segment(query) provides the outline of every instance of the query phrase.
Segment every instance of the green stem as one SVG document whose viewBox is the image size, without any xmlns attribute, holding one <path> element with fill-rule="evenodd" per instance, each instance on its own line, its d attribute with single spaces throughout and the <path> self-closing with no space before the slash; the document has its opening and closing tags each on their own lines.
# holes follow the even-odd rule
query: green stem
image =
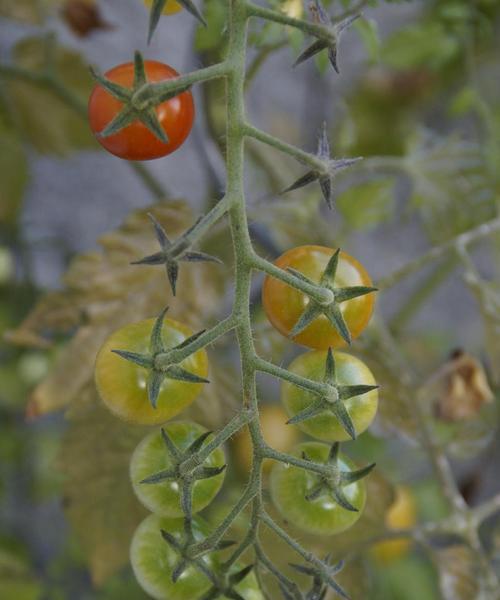
<svg viewBox="0 0 500 600">
<path fill-rule="evenodd" d="M 313 154 L 304 151 L 293 145 L 287 143 L 274 136 L 263 131 L 249 124 L 245 124 L 245 135 L 257 140 L 282 152 L 294 158 L 300 162 L 320 171 L 324 171 L 324 162 Z"/>
<path fill-rule="evenodd" d="M 202 69 L 197 70 L 180 76 L 176 78 L 156 83 L 147 83 L 142 87 L 136 91 L 132 98 L 134 105 L 139 106 L 143 103 L 151 102 L 155 106 L 170 97 L 175 90 L 198 83 L 205 82 L 218 78 L 227 76 L 230 70 L 228 61 L 224 61 Z"/>
<path fill-rule="evenodd" d="M 249 16 L 256 17 L 292 27 L 319 38 L 325 39 L 334 43 L 336 41 L 331 29 L 325 26 L 299 19 L 293 18 L 282 12 L 262 7 L 251 2 L 248 2 L 247 7 Z"/>
<path fill-rule="evenodd" d="M 334 300 L 333 291 L 314 284 L 310 284 L 291 273 L 278 267 L 271 262 L 261 257 L 257 254 L 253 252 L 250 258 L 253 268 L 262 271 L 302 292 L 317 302 L 322 305 L 328 305 Z"/>
</svg>

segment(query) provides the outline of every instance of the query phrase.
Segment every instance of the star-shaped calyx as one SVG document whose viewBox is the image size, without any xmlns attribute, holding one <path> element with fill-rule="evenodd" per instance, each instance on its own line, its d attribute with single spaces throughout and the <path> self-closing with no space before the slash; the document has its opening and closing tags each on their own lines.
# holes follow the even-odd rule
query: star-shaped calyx
<svg viewBox="0 0 500 600">
<path fill-rule="evenodd" d="M 322 304 L 310 298 L 308 303 L 298 320 L 290 332 L 290 337 L 294 337 L 298 335 L 320 315 L 324 315 L 345 341 L 349 344 L 351 343 L 351 335 L 343 316 L 340 305 L 344 302 L 377 291 L 376 287 L 363 286 L 335 287 L 335 280 L 339 261 L 340 249 L 337 249 L 330 259 L 320 279 L 319 285 L 311 280 L 300 272 L 292 268 L 288 268 L 288 271 L 300 279 L 312 285 L 318 285 L 329 290 L 332 292 L 333 298 L 328 304 Z"/>
<path fill-rule="evenodd" d="M 195 440 L 190 444 L 188 448 L 182 451 L 177 447 L 166 431 L 162 427 L 161 432 L 170 464 L 169 468 L 153 474 L 140 481 L 141 484 L 157 484 L 166 481 L 176 481 L 181 484 L 185 481 L 191 483 L 197 480 L 212 478 L 225 471 L 226 465 L 219 467 L 209 467 L 202 465 L 196 467 L 188 473 L 184 472 L 181 468 L 182 464 L 197 453 L 202 447 L 205 441 L 213 432 L 208 431 L 203 433 Z"/>
<path fill-rule="evenodd" d="M 187 338 L 177 346 L 170 348 L 165 347 L 162 337 L 162 330 L 164 318 L 168 307 L 158 316 L 153 327 L 150 340 L 149 353 L 138 353 L 114 348 L 113 352 L 125 359 L 150 371 L 147 380 L 147 391 L 149 400 L 153 408 L 157 408 L 157 403 L 162 383 L 166 379 L 180 380 L 189 383 L 209 383 L 208 380 L 189 371 L 181 366 L 182 361 L 187 357 L 183 351 L 188 345 L 199 337 L 204 331 L 198 332 Z M 156 359 L 160 353 L 162 357 L 162 365 L 158 367 Z"/>
<path fill-rule="evenodd" d="M 172 580 L 175 584 L 187 568 L 192 565 L 202 572 L 212 581 L 217 581 L 216 575 L 211 571 L 199 554 L 195 559 L 192 555 L 191 550 L 195 545 L 191 536 L 186 535 L 184 539 L 179 539 L 166 530 L 161 529 L 160 531 L 163 538 L 170 547 L 178 556 L 178 561 L 172 572 Z M 207 554 L 216 551 L 224 550 L 236 543 L 233 541 L 221 541 L 212 549 L 206 551 L 202 554 Z"/>
<path fill-rule="evenodd" d="M 338 172 L 361 160 L 361 158 L 332 159 L 328 137 L 326 123 L 324 123 L 318 138 L 318 147 L 316 156 L 323 162 L 324 169 L 312 169 L 298 179 L 291 185 L 281 192 L 283 194 L 303 187 L 313 182 L 318 181 L 324 198 L 329 209 L 333 209 L 333 179 Z"/>
<path fill-rule="evenodd" d="M 336 503 L 346 510 L 353 512 L 358 512 L 358 509 L 349 502 L 343 491 L 344 487 L 356 482 L 368 475 L 374 467 L 375 463 L 369 465 L 356 471 L 340 471 L 339 460 L 340 444 L 337 442 L 332 445 L 326 462 L 327 470 L 327 474 L 323 475 L 316 475 L 317 479 L 317 483 L 307 495 L 305 500 L 312 501 L 325 494 L 334 499 Z M 302 456 L 304 460 L 311 460 L 305 452 Z"/>
<path fill-rule="evenodd" d="M 356 439 L 356 431 L 351 418 L 343 402 L 352 397 L 360 396 L 380 387 L 376 385 L 341 385 L 337 383 L 335 361 L 334 355 L 330 347 L 326 356 L 325 371 L 323 382 L 326 386 L 325 392 L 317 394 L 317 399 L 289 420 L 287 424 L 297 424 L 308 420 L 326 412 L 332 413 L 338 420 L 344 429 L 352 439 Z"/>
<path fill-rule="evenodd" d="M 237 572 L 226 576 L 221 581 L 214 585 L 212 587 L 200 600 L 215 600 L 221 598 L 226 598 L 232 600 L 246 600 L 236 589 L 236 586 L 243 581 L 252 570 L 254 565 L 250 564 Z"/>
<path fill-rule="evenodd" d="M 166 4 L 168 0 L 153 0 L 150 12 L 150 16 L 148 38 L 148 44 L 150 42 Z M 201 13 L 196 6 L 191 0 L 176 0 L 177 3 L 181 5 L 184 9 L 199 21 L 206 28 L 207 24 Z"/>
<path fill-rule="evenodd" d="M 327 50 L 330 63 L 335 71 L 339 73 L 337 58 L 338 46 L 341 34 L 361 15 L 359 14 L 353 15 L 348 17 L 336 24 L 332 24 L 330 17 L 319 0 L 314 0 L 314 4 L 312 4 L 311 9 L 315 21 L 325 26 L 329 31 L 328 37 L 323 38 L 319 38 L 309 46 L 299 55 L 294 64 L 296 66 L 311 58 L 323 50 Z"/>
<path fill-rule="evenodd" d="M 344 566 L 342 561 L 334 565 L 330 564 L 331 557 L 328 554 L 323 561 L 321 567 L 317 566 L 309 565 L 290 564 L 291 567 L 300 573 L 313 578 L 311 587 L 305 595 L 304 600 L 325 600 L 329 588 L 333 589 L 339 596 L 348 599 L 347 594 L 333 578 Z"/>
<path fill-rule="evenodd" d="M 156 100 L 152 97 L 144 100 L 144 92 L 148 84 L 143 57 L 139 52 L 135 52 L 134 59 L 134 81 L 131 89 L 113 82 L 91 69 L 91 73 L 98 84 L 123 105 L 122 109 L 98 135 L 103 138 L 108 137 L 117 133 L 134 122 L 139 121 L 147 127 L 149 131 L 165 144 L 169 142 L 168 137 L 158 118 L 156 111 L 156 106 L 188 90 L 192 85 L 182 85 L 167 94 L 163 94 L 160 100 Z M 138 95 L 139 90 L 143 93 Z"/>
<path fill-rule="evenodd" d="M 190 236 L 202 218 L 199 219 L 181 236 L 173 242 L 169 238 L 165 230 L 152 214 L 148 214 L 153 224 L 155 231 L 161 250 L 154 254 L 145 257 L 137 261 L 131 263 L 135 265 L 165 265 L 168 279 L 174 296 L 176 295 L 176 287 L 179 271 L 179 262 L 215 262 L 221 264 L 222 261 L 215 257 L 205 253 L 191 250 L 191 245 Z"/>
</svg>

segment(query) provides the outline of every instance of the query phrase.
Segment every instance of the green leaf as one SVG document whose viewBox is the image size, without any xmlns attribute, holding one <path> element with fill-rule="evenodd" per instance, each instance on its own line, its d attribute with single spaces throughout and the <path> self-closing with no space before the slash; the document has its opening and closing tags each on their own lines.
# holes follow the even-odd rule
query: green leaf
<svg viewBox="0 0 500 600">
<path fill-rule="evenodd" d="M 76 106 L 71 108 L 51 90 L 23 81 L 11 79 L 6 85 L 6 91 L 15 122 L 18 124 L 26 140 L 42 153 L 64 155 L 73 150 L 96 147 L 96 143 L 91 134 L 86 119 L 82 118 L 86 113 L 86 103 L 93 83 L 85 60 L 75 51 L 57 47 L 55 53 L 55 69 L 60 80 L 68 90 Z M 25 38 L 15 46 L 13 53 L 13 61 L 18 65 L 31 71 L 38 71 L 42 68 L 44 52 L 44 40 L 40 38 Z"/>
<path fill-rule="evenodd" d="M 394 178 L 382 178 L 370 181 L 351 187 L 337 196 L 336 202 L 338 209 L 350 227 L 357 230 L 368 230 L 372 229 L 381 223 L 391 221 L 394 216 Z"/>
</svg>

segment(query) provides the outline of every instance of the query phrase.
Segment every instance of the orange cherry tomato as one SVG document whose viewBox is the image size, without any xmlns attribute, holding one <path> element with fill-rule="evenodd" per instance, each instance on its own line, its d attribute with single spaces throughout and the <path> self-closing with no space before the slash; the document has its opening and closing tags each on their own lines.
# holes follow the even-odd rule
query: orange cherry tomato
<svg viewBox="0 0 500 600">
<path fill-rule="evenodd" d="M 266 276 L 263 287 L 263 306 L 268 318 L 275 328 L 288 337 L 310 300 L 307 296 L 283 282 L 270 276 Z M 275 265 L 283 269 L 293 268 L 313 281 L 318 283 L 335 249 L 313 245 L 307 245 L 294 248 L 286 252 L 275 261 Z M 306 328 L 292 340 L 310 348 L 322 350 L 344 346 L 345 342 L 335 328 L 331 325 L 326 316 L 320 315 Z M 370 293 L 344 302 L 340 304 L 341 311 L 353 339 L 361 333 L 370 320 L 374 305 L 374 294 Z M 356 286 L 373 286 L 369 275 L 361 263 L 348 254 L 341 252 L 334 284 L 337 288 Z"/>
<path fill-rule="evenodd" d="M 97 136 L 123 108 L 122 103 L 111 95 L 98 83 L 91 93 L 88 108 L 90 127 L 100 144 L 110 153 L 127 160 L 150 160 L 167 155 L 175 151 L 187 138 L 192 128 L 195 112 L 191 91 L 186 91 L 164 102 L 156 107 L 156 112 L 161 125 L 168 137 L 168 143 L 161 142 L 141 121 L 135 121 L 117 133 L 104 138 Z M 155 61 L 149 60 L 144 63 L 148 82 L 159 82 L 178 77 L 179 73 L 168 65 Z M 105 73 L 106 78 L 124 87 L 132 88 L 134 78 L 134 64 L 130 62 L 118 66 Z"/>
</svg>

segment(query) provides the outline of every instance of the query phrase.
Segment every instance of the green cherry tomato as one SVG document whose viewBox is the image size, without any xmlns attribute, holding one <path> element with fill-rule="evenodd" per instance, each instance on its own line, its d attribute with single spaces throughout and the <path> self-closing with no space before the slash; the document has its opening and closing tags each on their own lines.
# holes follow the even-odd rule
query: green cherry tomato
<svg viewBox="0 0 500 600">
<path fill-rule="evenodd" d="M 369 368 L 359 359 L 349 354 L 342 352 L 334 352 L 336 371 L 336 383 L 343 386 L 360 385 L 377 385 L 374 377 Z M 326 411 L 296 425 L 300 429 L 311 436 L 323 441 L 331 442 L 349 440 L 350 436 L 342 426 L 338 419 L 332 412 Z M 343 401 L 345 407 L 351 418 L 357 435 L 366 430 L 372 422 L 376 414 L 378 405 L 378 390 L 374 390 L 362 395 L 352 397 Z M 327 351 L 311 351 L 298 356 L 289 366 L 290 371 L 303 377 L 320 382 L 323 381 Z M 290 418 L 305 409 L 318 399 L 318 396 L 288 382 L 283 382 L 281 395 L 282 401 Z"/>
<path fill-rule="evenodd" d="M 160 430 L 155 430 L 148 435 L 139 443 L 132 456 L 130 467 L 130 474 L 135 493 L 144 506 L 154 513 L 167 517 L 179 517 L 183 516 L 180 500 L 181 496 L 178 482 L 174 480 L 164 480 L 154 483 L 140 483 L 145 479 L 160 472 L 170 470 L 173 465 L 171 458 Z M 207 431 L 203 426 L 190 422 L 176 422 L 168 423 L 164 428 L 170 439 L 181 453 L 187 450 L 191 444 Z M 199 512 L 211 502 L 222 486 L 224 479 L 224 472 L 209 478 L 196 480 L 193 487 L 192 502 L 193 513 Z M 220 448 L 216 448 L 204 462 L 202 466 L 216 468 L 223 467 L 225 463 L 224 451 Z M 204 444 L 208 443 L 207 439 Z"/>
<path fill-rule="evenodd" d="M 184 538 L 184 528 L 183 519 L 170 519 L 156 515 L 149 515 L 139 526 L 135 532 L 132 540 L 130 553 L 132 567 L 136 578 L 142 588 L 153 598 L 157 600 L 198 600 L 210 590 L 212 585 L 209 579 L 195 567 L 190 565 L 174 584 L 172 580 L 172 572 L 179 562 L 179 556 L 162 537 L 161 530 L 166 531 L 181 542 Z M 244 600 L 264 600 L 253 571 L 234 588 Z M 201 540 L 209 534 L 207 526 L 198 516 L 193 521 L 193 531 L 195 540 Z M 220 560 L 215 552 L 204 556 L 203 560 L 211 570 L 216 569 L 220 566 Z M 242 567 L 234 566 L 235 573 Z"/>
<path fill-rule="evenodd" d="M 107 339 L 97 355 L 95 370 L 95 380 L 100 396 L 110 411 L 123 420 L 131 423 L 143 425 L 159 425 L 176 415 L 193 402 L 201 390 L 202 384 L 182 381 L 166 378 L 162 384 L 158 399 L 157 408 L 153 408 L 148 399 L 146 386 L 148 371 L 144 368 L 124 359 L 111 351 L 123 350 L 146 354 L 149 350 L 150 338 L 155 319 L 147 319 L 124 327 L 115 332 Z M 193 334 L 187 326 L 171 319 L 164 319 L 162 337 L 166 348 L 174 347 Z M 208 372 L 208 362 L 206 352 L 201 350 L 186 358 L 181 364 L 183 368 L 202 377 L 206 377 Z"/>
<path fill-rule="evenodd" d="M 359 519 L 365 504 L 366 496 L 365 483 L 361 480 L 345 486 L 341 489 L 349 503 L 356 508 L 358 512 L 350 511 L 340 506 L 335 500 L 332 494 L 326 491 L 314 500 L 307 500 L 306 496 L 318 485 L 319 476 L 309 471 L 282 463 L 277 463 L 273 468 L 271 475 L 271 497 L 281 515 L 291 524 L 308 533 L 320 535 L 333 535 L 349 528 Z M 317 442 L 309 442 L 298 445 L 292 454 L 301 458 L 304 452 L 310 460 L 322 464 L 326 463 L 330 449 L 328 445 Z M 341 471 L 350 471 L 355 470 L 355 466 L 347 457 L 340 456 L 338 464 Z"/>
<path fill-rule="evenodd" d="M 263 306 L 269 320 L 278 331 L 288 337 L 305 309 L 309 301 L 307 296 L 283 282 L 270 276 L 265 277 L 262 294 Z M 318 284 L 335 250 L 328 247 L 309 245 L 289 249 L 275 261 L 275 265 L 285 270 L 293 268 Z M 344 346 L 345 342 L 337 330 L 331 325 L 326 316 L 320 315 L 307 327 L 292 340 L 313 349 L 325 349 Z M 374 294 L 368 294 L 340 303 L 342 314 L 353 339 L 357 337 L 366 327 L 372 315 L 374 304 Z M 372 287 L 372 282 L 369 275 L 361 263 L 348 254 L 341 252 L 335 279 L 332 283 L 339 288 L 357 286 Z"/>
</svg>

